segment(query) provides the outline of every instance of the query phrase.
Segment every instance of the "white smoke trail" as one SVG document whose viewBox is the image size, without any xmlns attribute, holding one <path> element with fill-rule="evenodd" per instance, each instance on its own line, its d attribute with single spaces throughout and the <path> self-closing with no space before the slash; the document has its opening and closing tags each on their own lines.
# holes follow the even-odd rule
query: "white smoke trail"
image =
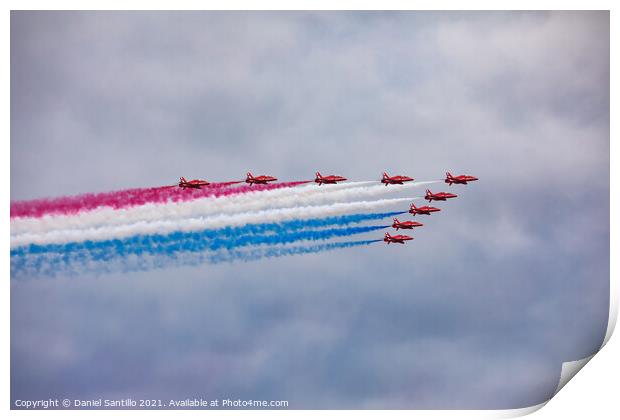
<svg viewBox="0 0 620 420">
<path fill-rule="evenodd" d="M 270 209 L 324 204 L 400 192 L 412 188 L 437 182 L 433 181 L 416 182 L 408 184 L 384 186 L 375 181 L 366 181 L 322 186 L 308 185 L 282 189 L 252 192 L 245 194 L 215 198 L 211 197 L 185 202 L 158 204 L 150 204 L 124 209 L 102 208 L 73 215 L 52 215 L 39 218 L 25 218 L 11 220 L 11 238 L 26 234 L 41 234 L 59 230 L 89 229 L 114 226 L 129 225 L 141 222 L 152 222 L 160 220 L 178 220 L 220 214 L 246 213 Z"/>
<path fill-rule="evenodd" d="M 139 221 L 152 221 L 162 219 L 194 217 L 223 212 L 231 208 L 238 208 L 244 211 L 242 206 L 246 206 L 250 203 L 259 201 L 268 204 L 286 196 L 295 197 L 302 195 L 327 194 L 344 189 L 355 188 L 375 184 L 379 181 L 364 181 L 320 186 L 308 185 L 272 190 L 259 190 L 237 195 L 214 197 L 207 197 L 190 201 L 161 203 L 149 203 L 139 206 L 118 209 L 104 207 L 71 215 L 48 215 L 41 217 L 18 218 L 11 220 L 11 235 L 42 232 L 61 229 L 72 229 L 135 223 Z"/>
<path fill-rule="evenodd" d="M 334 216 L 348 213 L 369 211 L 392 205 L 396 205 L 420 199 L 423 197 L 412 197 L 408 198 L 398 198 L 369 201 L 344 202 L 315 206 L 302 206 L 262 210 L 255 212 L 249 212 L 234 214 L 221 214 L 204 217 L 198 217 L 176 220 L 140 221 L 135 223 L 117 226 L 107 226 L 79 229 L 56 230 L 42 233 L 25 233 L 11 237 L 11 248 L 32 244 L 59 244 L 71 242 L 96 241 L 125 238 L 136 235 L 162 234 L 180 231 L 187 232 L 231 226 L 242 226 L 249 223 L 273 223 L 296 219 L 304 219 Z"/>
</svg>

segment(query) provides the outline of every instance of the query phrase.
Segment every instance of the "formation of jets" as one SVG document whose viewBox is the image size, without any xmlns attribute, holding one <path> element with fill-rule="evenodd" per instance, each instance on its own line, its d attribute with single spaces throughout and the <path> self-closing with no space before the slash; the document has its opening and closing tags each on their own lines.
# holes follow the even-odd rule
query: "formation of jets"
<svg viewBox="0 0 620 420">
<path fill-rule="evenodd" d="M 459 184 L 466 185 L 470 182 L 479 180 L 476 176 L 464 175 L 453 176 L 450 172 L 446 172 L 446 177 L 444 181 L 447 185 Z M 389 176 L 385 171 L 380 181 L 386 186 L 391 185 L 402 185 L 406 182 L 412 181 L 415 179 L 408 176 L 400 175 Z M 278 181 L 275 177 L 268 175 L 253 176 L 249 171 L 244 182 L 250 185 L 266 185 L 271 182 Z M 348 179 L 338 175 L 332 175 L 322 176 L 320 172 L 316 172 L 314 182 L 320 186 L 324 184 L 336 184 Z M 197 189 L 211 185 L 208 181 L 197 179 L 188 181 L 182 176 L 177 186 L 185 190 L 186 188 Z M 438 192 L 434 193 L 427 189 L 424 198 L 430 202 L 435 201 L 446 201 L 451 198 L 456 198 L 458 195 L 447 192 Z M 426 206 L 417 207 L 412 203 L 408 212 L 413 216 L 420 215 L 431 215 L 432 213 L 442 211 L 438 207 Z M 398 231 L 400 229 L 410 229 L 423 226 L 422 223 L 415 221 L 400 221 L 394 217 L 391 227 Z M 391 235 L 386 232 L 383 240 L 388 244 L 395 243 L 403 244 L 407 241 L 414 239 L 413 237 L 405 235 Z"/>
<path fill-rule="evenodd" d="M 386 186 L 398 184 L 402 185 L 406 182 L 415 180 L 409 176 L 399 175 L 390 176 L 384 171 L 380 182 Z M 462 184 L 466 185 L 470 182 L 479 180 L 476 176 L 466 175 L 453 176 L 450 172 L 447 172 L 444 182 L 450 185 L 455 184 Z M 348 179 L 338 175 L 332 175 L 322 176 L 320 172 L 316 172 L 314 182 L 320 185 L 325 184 L 336 184 Z M 258 184 L 266 185 L 270 182 L 278 181 L 275 177 L 268 175 L 253 176 L 249 171 L 246 176 L 245 182 L 251 185 Z M 207 181 L 198 179 L 188 181 L 183 177 L 181 177 L 178 186 L 183 189 L 188 188 L 193 188 L 198 189 L 211 184 Z M 430 201 L 434 200 L 445 201 L 446 198 L 453 198 L 457 195 L 443 192 L 437 193 L 433 193 L 427 189 L 425 198 Z"/>
<path fill-rule="evenodd" d="M 450 185 L 455 184 L 461 184 L 466 185 L 470 182 L 479 180 L 476 176 L 464 175 L 454 176 L 448 171 L 444 182 Z M 434 201 L 446 201 L 450 198 L 457 198 L 456 194 L 445 192 L 438 192 L 434 193 L 427 189 L 424 198 L 430 202 Z M 413 215 L 431 215 L 432 213 L 442 211 L 438 207 L 426 206 L 417 207 L 412 203 L 408 212 Z M 422 226 L 424 224 L 413 221 L 400 221 L 394 217 L 392 226 L 395 230 L 404 229 L 411 229 Z M 386 232 L 383 241 L 388 244 L 394 243 L 403 244 L 407 241 L 414 239 L 413 237 L 405 235 L 395 235 L 393 236 Z M 382 181 L 386 186 L 389 184 L 401 184 L 404 182 L 414 180 L 411 178 L 398 176 L 390 177 L 384 172 Z"/>
</svg>

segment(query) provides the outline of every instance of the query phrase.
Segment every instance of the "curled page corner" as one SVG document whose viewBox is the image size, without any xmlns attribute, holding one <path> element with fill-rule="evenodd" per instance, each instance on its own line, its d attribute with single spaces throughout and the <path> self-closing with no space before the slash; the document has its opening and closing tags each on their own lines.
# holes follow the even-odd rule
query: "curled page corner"
<svg viewBox="0 0 620 420">
<path fill-rule="evenodd" d="M 614 331 L 617 318 L 618 308 L 617 302 L 612 298 L 610 304 L 609 318 L 605 336 L 600 348 L 593 354 L 584 358 L 572 361 L 564 362 L 562 365 L 560 377 L 558 384 L 552 398 L 599 352 L 607 343 Z"/>
<path fill-rule="evenodd" d="M 595 353 L 589 356 L 578 360 L 566 362 L 563 363 L 562 366 L 560 377 L 557 388 L 554 392 L 554 397 L 577 373 L 597 354 Z"/>
<path fill-rule="evenodd" d="M 549 400 L 540 403 L 532 406 L 522 408 L 514 409 L 501 410 L 496 412 L 495 418 L 503 419 L 512 418 L 522 417 L 528 415 L 537 411 L 543 407 L 547 404 Z"/>
<path fill-rule="evenodd" d="M 616 324 L 618 315 L 618 299 L 619 301 L 618 295 L 616 292 L 616 286 L 614 281 L 610 281 L 610 299 L 609 316 L 607 328 L 606 332 L 601 348 L 605 346 L 611 337 L 615 329 Z"/>
<path fill-rule="evenodd" d="M 596 353 L 594 354 L 579 360 L 564 362 L 562 365 L 559 382 L 553 394 L 550 398 L 543 402 L 532 406 L 516 409 L 501 410 L 497 412 L 495 418 L 513 418 L 525 416 L 537 411 L 546 405 L 570 380 L 594 357 Z"/>
<path fill-rule="evenodd" d="M 552 398 L 601 350 L 608 342 L 612 335 L 617 321 L 618 311 L 618 300 L 617 296 L 614 292 L 615 286 L 614 281 L 610 281 L 610 302 L 608 323 L 605 336 L 599 349 L 591 355 L 581 359 L 572 361 L 563 362 L 560 377 L 558 384 Z"/>
<path fill-rule="evenodd" d="M 593 354 L 584 358 L 572 361 L 564 362 L 562 366 L 558 384 L 551 398 L 543 402 L 533 406 L 516 409 L 500 410 L 495 418 L 514 418 L 527 415 L 537 411 L 543 407 L 571 380 L 608 342 L 615 328 L 618 312 L 618 301 L 612 296 L 616 296 L 610 291 L 610 305 L 609 318 L 606 333 L 600 348 Z"/>
</svg>

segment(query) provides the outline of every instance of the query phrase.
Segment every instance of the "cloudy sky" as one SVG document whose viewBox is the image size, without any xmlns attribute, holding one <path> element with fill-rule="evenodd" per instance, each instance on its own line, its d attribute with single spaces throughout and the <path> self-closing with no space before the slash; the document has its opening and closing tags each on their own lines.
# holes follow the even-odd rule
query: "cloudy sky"
<svg viewBox="0 0 620 420">
<path fill-rule="evenodd" d="M 11 200 L 174 183 L 180 175 L 218 180 L 239 179 L 249 169 L 291 180 L 307 179 L 317 170 L 342 174 L 353 180 L 375 179 L 385 170 L 425 180 L 440 178 L 447 171 L 476 174 L 481 181 L 467 187 L 405 247 L 377 246 L 244 263 L 167 269 L 140 273 L 11 281 L 11 398 L 227 398 L 288 400 L 291 408 L 518 408 L 546 400 L 556 389 L 562 362 L 590 355 L 602 343 L 609 313 L 609 15 L 605 12 L 411 12 L 405 13 L 13 12 L 11 16 Z"/>
</svg>

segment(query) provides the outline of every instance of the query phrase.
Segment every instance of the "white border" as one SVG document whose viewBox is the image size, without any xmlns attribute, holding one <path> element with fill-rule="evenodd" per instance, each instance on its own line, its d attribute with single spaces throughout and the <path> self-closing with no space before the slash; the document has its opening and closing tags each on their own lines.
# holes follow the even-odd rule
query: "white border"
<svg viewBox="0 0 620 420">
<path fill-rule="evenodd" d="M 497 10 L 499 5 L 508 10 L 548 10 L 552 9 L 589 10 L 611 10 L 611 75 L 617 72 L 617 55 L 614 51 L 618 20 L 613 2 L 600 0 L 584 1 L 517 1 L 509 0 L 501 2 L 488 1 L 472 1 L 466 2 L 452 1 L 386 0 L 381 2 L 368 0 L 350 0 L 328 1 L 324 0 L 288 2 L 281 0 L 265 0 L 261 2 L 246 0 L 232 0 L 225 2 L 186 0 L 169 1 L 153 0 L 146 4 L 153 10 L 313 10 L 463 10 Z M 587 372 L 590 383 L 586 388 L 569 386 L 559 397 L 551 400 L 562 400 L 564 405 L 556 404 L 536 414 L 545 418 L 558 415 L 564 418 L 577 418 L 584 415 L 583 408 L 594 401 L 597 407 L 592 410 L 601 413 L 618 412 L 614 389 L 608 371 L 618 373 L 618 346 L 614 343 L 610 352 L 605 351 L 605 366 L 595 362 L 597 371 Z M 236 418 L 250 416 L 266 418 L 313 418 L 317 415 L 340 417 L 345 414 L 352 414 L 361 418 L 379 417 L 408 418 L 413 415 L 423 418 L 503 418 L 525 415 L 536 411 L 547 403 L 536 406 L 513 410 L 465 411 L 387 411 L 381 410 L 348 412 L 338 411 L 221 411 L 206 413 L 202 411 L 175 411 L 173 416 L 201 416 Z M 3 112 L 5 139 L 1 155 L 4 185 L 2 192 L 5 204 L 2 208 L 4 242 L 2 263 L 3 273 L 9 273 L 9 243 L 10 163 L 10 94 L 10 10 L 23 10 L 50 9 L 52 1 L 10 1 L 4 2 L 2 54 L 5 58 L 2 70 L 4 93 Z M 173 413 L 166 411 L 89 411 L 22 411 L 12 410 L 9 415 L 24 418 L 32 418 L 45 415 L 61 418 L 107 417 L 111 415 L 129 418 L 142 417 L 169 418 Z M 96 0 L 86 3 L 73 0 L 53 1 L 53 9 L 102 10 L 144 10 L 145 2 L 112 0 L 106 1 Z M 610 316 L 604 345 L 608 343 L 616 323 L 618 311 L 617 264 L 611 259 Z M 614 180 L 618 179 L 618 146 L 611 141 L 611 181 L 610 214 L 618 214 L 617 192 Z M 1 388 L 5 397 L 4 403 L 5 411 L 10 409 L 10 348 L 7 339 L 2 349 L 4 381 Z M 560 391 L 569 379 L 590 360 L 591 356 L 580 361 L 564 363 L 562 377 L 556 392 Z M 8 338 L 10 325 L 10 282 L 7 274 L 5 285 L 3 319 L 3 332 Z M 617 138 L 617 126 L 614 122 L 617 87 L 611 78 L 611 138 Z M 617 230 L 617 224 L 612 217 L 610 226 L 611 238 L 611 255 L 618 255 L 617 236 L 613 235 Z M 580 393 L 567 400 L 561 395 L 573 389 L 581 389 Z M 607 395 L 606 399 L 600 400 L 599 395 Z M 586 382 L 585 374 L 581 381 Z"/>
</svg>

